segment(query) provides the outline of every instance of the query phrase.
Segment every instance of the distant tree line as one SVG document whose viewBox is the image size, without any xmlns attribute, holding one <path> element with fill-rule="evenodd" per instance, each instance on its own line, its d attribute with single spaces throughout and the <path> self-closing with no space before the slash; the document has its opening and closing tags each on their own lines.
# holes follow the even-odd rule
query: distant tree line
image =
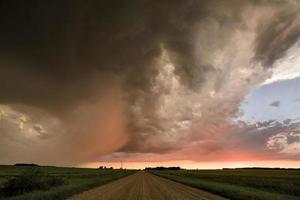
<svg viewBox="0 0 300 200">
<path fill-rule="evenodd" d="M 39 166 L 39 165 L 31 163 L 31 164 L 22 163 L 18 163 L 13 166 L 24 166 L 35 167 Z"/>
<path fill-rule="evenodd" d="M 146 167 L 145 170 L 181 170 L 181 168 L 179 167 L 156 167 L 152 168 L 150 167 Z"/>
<path fill-rule="evenodd" d="M 300 168 L 276 168 L 260 167 L 247 167 L 243 168 L 222 168 L 222 170 L 252 170 L 250 169 L 257 170 L 300 170 Z"/>
<path fill-rule="evenodd" d="M 111 169 L 112 171 L 113 167 L 111 167 L 101 166 L 100 165 L 98 169 Z"/>
</svg>

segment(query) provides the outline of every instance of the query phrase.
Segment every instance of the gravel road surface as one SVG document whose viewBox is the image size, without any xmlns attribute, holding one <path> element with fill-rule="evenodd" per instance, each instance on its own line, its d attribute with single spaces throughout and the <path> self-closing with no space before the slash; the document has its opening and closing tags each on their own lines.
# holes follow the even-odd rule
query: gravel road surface
<svg viewBox="0 0 300 200">
<path fill-rule="evenodd" d="M 130 176 L 126 177 L 96 188 L 92 189 L 69 198 L 69 200 L 225 200 L 225 198 L 205 192 L 173 181 L 153 175 L 147 172 L 141 171 Z"/>
</svg>

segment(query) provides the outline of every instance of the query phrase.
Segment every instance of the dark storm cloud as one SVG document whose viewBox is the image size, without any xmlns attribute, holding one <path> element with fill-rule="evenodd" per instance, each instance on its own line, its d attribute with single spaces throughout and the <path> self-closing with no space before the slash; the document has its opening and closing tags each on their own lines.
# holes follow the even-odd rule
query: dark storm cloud
<svg viewBox="0 0 300 200">
<path fill-rule="evenodd" d="M 98 97 L 93 90 L 93 84 L 97 84 L 99 90 L 103 90 L 102 80 L 114 73 L 121 74 L 128 70 L 128 73 L 139 73 L 140 77 L 131 76 L 138 81 L 143 79 L 143 71 L 147 70 L 146 64 L 155 53 L 155 49 L 142 49 L 143 46 L 148 46 L 143 40 L 144 34 L 139 32 L 135 38 L 135 31 L 128 27 L 134 28 L 135 24 L 130 24 L 129 16 L 126 20 L 123 16 L 131 15 L 131 6 L 126 6 L 125 2 L 98 1 L 47 1 L 43 2 L 31 1 L 10 1 L 1 6 L 2 21 L 1 44 L 2 59 L 1 68 L 1 83 L 2 99 L 7 102 L 18 101 L 23 103 L 56 108 L 66 107 L 65 101 L 72 105 L 83 98 L 91 100 Z M 127 27 L 131 33 L 126 34 Z M 18 92 L 13 91 L 17 88 Z M 96 77 L 97 81 L 93 82 Z"/>
<path fill-rule="evenodd" d="M 215 15 L 214 10 L 210 11 L 210 7 L 218 5 L 220 1 L 213 1 L 212 5 L 205 1 L 180 1 L 175 4 L 171 1 L 166 0 L 158 2 L 145 0 L 125 1 L 48 1 L 38 2 L 34 0 L 28 1 L 18 1 L 1 2 L 1 27 L 0 39 L 1 45 L 0 49 L 1 55 L 1 102 L 6 103 L 23 103 L 58 109 L 66 106 L 65 101 L 70 105 L 77 104 L 83 98 L 91 100 L 99 98 L 94 93 L 93 83 L 98 85 L 100 91 L 103 84 L 107 84 L 105 78 L 112 76 L 119 76 L 125 79 L 127 89 L 138 88 L 146 91 L 157 71 L 152 65 L 154 61 L 161 53 L 161 45 L 174 53 L 173 59 L 176 64 L 176 71 L 187 81 L 191 83 L 201 81 L 205 72 L 212 69 L 208 66 L 197 64 L 193 52 L 193 42 L 192 35 L 198 22 L 204 18 Z M 229 1 L 220 7 L 229 10 L 233 4 L 235 10 L 231 16 L 221 19 L 222 16 L 215 16 L 223 23 L 231 23 L 238 15 L 237 11 L 243 5 L 237 1 Z"/>
<path fill-rule="evenodd" d="M 140 0 L 110 0 L 62 1 L 12 0 L 0 2 L 0 104 L 8 105 L 19 115 L 25 113 L 34 121 L 39 121 L 41 114 L 36 113 L 36 109 L 48 116 L 48 120 L 44 119 L 38 124 L 45 129 L 33 128 L 37 133 L 42 131 L 52 136 L 48 129 L 55 130 L 65 145 L 55 143 L 57 148 L 70 148 L 65 152 L 76 155 L 86 150 L 86 154 L 79 155 L 78 161 L 89 159 L 118 150 L 134 152 L 165 152 L 175 147 L 179 140 L 189 140 L 193 138 L 202 138 L 197 131 L 192 131 L 192 135 L 184 135 L 191 128 L 204 127 L 201 133 L 214 135 L 224 127 L 228 128 L 226 119 L 236 115 L 239 103 L 250 89 L 265 78 L 264 69 L 251 67 L 253 61 L 260 62 L 267 68 L 285 53 L 298 39 L 300 28 L 297 20 L 299 16 L 292 4 L 285 1 L 191 0 L 180 1 L 164 0 L 160 1 Z M 266 6 L 275 14 L 263 21 Z M 240 85 L 235 94 L 231 89 L 233 85 Z M 252 18 L 260 22 L 257 26 L 250 22 Z M 253 45 L 248 43 L 255 34 Z M 229 77 L 242 77 L 236 81 Z M 88 149 L 93 145 L 96 149 Z M 194 127 L 193 123 L 201 124 Z M 223 63 L 217 63 L 220 59 Z"/>
<path fill-rule="evenodd" d="M 300 36 L 299 9 L 297 6 L 293 8 L 289 6 L 289 9 L 285 9 L 283 5 L 284 8 L 273 11 L 272 18 L 267 22 L 263 22 L 259 27 L 257 40 L 256 45 L 256 59 L 261 60 L 266 67 L 271 67 L 274 62 L 285 55 L 286 51 L 293 45 L 296 43 Z"/>
</svg>

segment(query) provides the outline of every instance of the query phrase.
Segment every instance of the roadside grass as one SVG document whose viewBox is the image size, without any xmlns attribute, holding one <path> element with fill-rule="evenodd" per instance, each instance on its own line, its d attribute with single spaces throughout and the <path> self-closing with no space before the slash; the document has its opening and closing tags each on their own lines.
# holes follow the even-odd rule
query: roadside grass
<svg viewBox="0 0 300 200">
<path fill-rule="evenodd" d="M 156 175 L 164 177 L 187 185 L 201 189 L 235 200 L 300 200 L 300 170 L 273 170 L 251 169 L 234 169 L 232 170 L 161 170 L 163 171 L 155 170 L 151 170 L 150 172 Z"/>
<path fill-rule="evenodd" d="M 0 199 L 7 200 L 61 200 L 84 191 L 107 183 L 132 174 L 137 171 L 132 170 L 113 170 L 107 169 L 103 170 L 95 169 L 68 168 L 50 167 L 33 167 L 11 166 L 0 166 Z M 10 194 L 4 193 L 8 185 L 10 190 Z"/>
<path fill-rule="evenodd" d="M 7 197 L 18 195 L 34 191 L 35 190 L 48 190 L 53 187 L 63 185 L 65 181 L 61 178 L 56 176 L 47 176 L 39 169 L 35 168 L 26 171 L 19 176 L 17 176 L 13 178 L 8 179 L 3 185 L 2 190 L 2 194 Z"/>
</svg>

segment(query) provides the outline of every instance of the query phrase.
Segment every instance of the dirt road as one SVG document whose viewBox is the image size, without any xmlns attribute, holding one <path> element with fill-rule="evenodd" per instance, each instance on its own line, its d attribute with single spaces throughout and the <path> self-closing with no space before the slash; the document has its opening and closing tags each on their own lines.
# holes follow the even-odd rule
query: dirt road
<svg viewBox="0 0 300 200">
<path fill-rule="evenodd" d="M 118 180 L 113 182 L 91 190 L 82 193 L 74 196 L 68 200 L 225 200 L 225 198 L 220 197 L 188 186 L 159 177 L 143 171 L 142 171 L 135 174 Z"/>
</svg>

